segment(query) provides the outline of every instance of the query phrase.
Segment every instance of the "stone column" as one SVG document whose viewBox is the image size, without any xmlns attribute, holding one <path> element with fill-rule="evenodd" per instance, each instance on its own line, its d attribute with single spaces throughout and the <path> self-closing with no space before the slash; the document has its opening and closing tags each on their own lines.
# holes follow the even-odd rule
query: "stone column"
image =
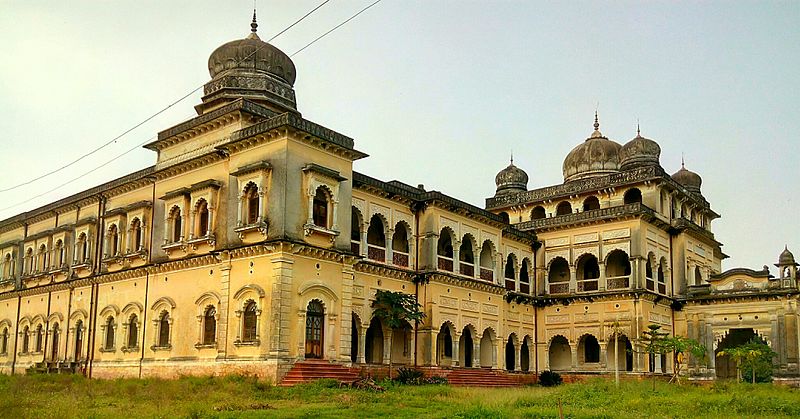
<svg viewBox="0 0 800 419">
<path fill-rule="evenodd" d="M 192 209 L 190 213 L 189 221 L 188 225 L 189 229 L 188 239 L 191 240 L 196 237 L 195 236 L 195 225 L 196 213 L 197 213 L 196 209 Z"/>
<path fill-rule="evenodd" d="M 578 345 L 577 341 L 574 345 L 570 344 L 572 366 L 571 364 L 571 366 L 573 371 L 577 370 L 578 368 Z"/>
<path fill-rule="evenodd" d="M 220 274 L 220 284 L 221 296 L 219 306 L 217 325 L 217 335 L 216 339 L 218 343 L 217 346 L 218 356 L 225 357 L 227 345 L 224 343 L 228 340 L 230 309 L 229 303 L 230 287 L 230 276 L 231 268 L 229 254 L 226 250 L 220 253 L 219 258 L 222 258 L 219 268 Z"/>
<path fill-rule="evenodd" d="M 387 263 L 393 263 L 393 249 L 392 249 L 394 229 L 389 229 L 386 235 L 385 246 L 385 257 Z"/>
<path fill-rule="evenodd" d="M 521 345 L 522 344 L 518 343 L 514 345 L 515 358 L 514 371 L 521 371 Z M 530 361 L 530 357 L 529 355 L 529 359 Z"/>
<path fill-rule="evenodd" d="M 393 333 L 391 329 L 384 328 L 383 333 L 384 338 L 383 355 L 383 364 L 389 365 L 391 357 L 392 351 L 392 338 Z"/>
<path fill-rule="evenodd" d="M 452 339 L 453 351 L 453 355 L 451 359 L 451 366 L 456 367 L 461 366 L 460 360 L 460 356 L 459 347 L 461 334 L 455 334 Z"/>
<path fill-rule="evenodd" d="M 608 343 L 609 342 L 606 341 L 597 343 L 600 345 L 600 358 L 599 358 L 601 370 L 607 371 L 608 369 L 608 362 L 607 355 Z M 613 364 L 613 360 L 611 364 L 612 366 Z"/>
<path fill-rule="evenodd" d="M 245 195 L 240 192 L 238 195 L 237 204 L 237 227 L 240 227 L 244 225 L 246 218 L 244 214 L 243 213 L 243 202 L 245 198 Z"/>
<path fill-rule="evenodd" d="M 460 265 L 459 261 L 460 253 L 460 248 L 461 242 L 456 240 L 453 244 L 453 272 L 455 273 L 459 273 L 460 271 Z"/>
<path fill-rule="evenodd" d="M 575 293 L 577 289 L 577 269 L 575 265 L 570 265 L 569 268 L 570 271 L 569 290 L 570 293 Z"/>
<path fill-rule="evenodd" d="M 293 270 L 294 259 L 290 256 L 282 252 L 274 255 L 271 259 L 273 273 L 270 287 L 271 309 L 269 318 L 271 322 L 270 333 L 269 356 L 273 358 L 284 358 L 290 355 L 290 331 L 292 294 Z M 297 341 L 304 341 L 305 324 L 304 319 L 302 326 L 295 332 L 300 334 Z"/>
<path fill-rule="evenodd" d="M 358 331 L 359 335 L 358 345 L 357 352 L 357 363 L 362 364 L 366 364 L 365 357 L 366 340 L 367 330 L 369 325 L 362 324 L 360 330 Z"/>
<path fill-rule="evenodd" d="M 605 291 L 607 287 L 606 272 L 606 266 L 604 262 L 600 262 L 598 263 L 599 269 L 598 290 L 601 291 Z"/>
<path fill-rule="evenodd" d="M 473 368 L 476 368 L 481 367 L 480 358 L 480 352 L 481 354 L 480 345 L 481 347 L 480 341 L 482 336 L 478 336 L 475 338 L 473 338 Z"/>
</svg>

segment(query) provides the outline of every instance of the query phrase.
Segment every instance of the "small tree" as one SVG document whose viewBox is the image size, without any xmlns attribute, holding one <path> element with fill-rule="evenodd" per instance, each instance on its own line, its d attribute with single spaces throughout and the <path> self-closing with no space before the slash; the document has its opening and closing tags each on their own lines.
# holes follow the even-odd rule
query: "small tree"
<svg viewBox="0 0 800 419">
<path fill-rule="evenodd" d="M 674 381 L 680 384 L 680 379 L 679 375 L 682 369 L 686 353 L 694 356 L 696 360 L 704 361 L 706 356 L 706 347 L 702 345 L 696 340 L 680 336 L 674 336 L 672 337 L 665 337 L 663 341 L 663 346 L 667 353 L 672 351 L 673 355 L 674 371 L 670 382 Z"/>
<path fill-rule="evenodd" d="M 418 322 L 424 318 L 425 314 L 420 310 L 421 306 L 417 301 L 414 295 L 408 294 L 401 292 L 395 292 L 384 290 L 377 290 L 375 297 L 371 305 L 373 309 L 373 315 L 384 322 L 393 331 L 404 328 L 407 324 Z M 389 354 L 389 378 L 392 377 L 392 351 L 390 347 Z"/>
<path fill-rule="evenodd" d="M 656 354 L 660 354 L 663 356 L 670 351 L 666 344 L 666 340 L 668 333 L 660 331 L 661 325 L 649 324 L 648 329 L 642 332 L 642 338 L 645 343 L 644 351 L 652 357 Z M 653 391 L 655 391 L 655 368 L 652 368 L 651 374 L 653 386 Z"/>
<path fill-rule="evenodd" d="M 616 320 L 606 325 L 606 326 L 611 329 L 611 334 L 614 341 L 614 360 L 615 380 L 615 384 L 618 388 L 620 383 L 619 366 L 619 339 L 621 335 L 621 326 L 619 320 Z"/>
<path fill-rule="evenodd" d="M 720 351 L 718 354 L 722 356 L 728 356 L 736 363 L 737 371 L 737 382 L 742 381 L 742 375 L 743 371 L 751 373 L 751 382 L 755 385 L 758 371 L 761 375 L 760 380 L 766 381 L 771 377 L 772 369 L 772 358 L 777 355 L 767 344 L 755 338 L 746 344 Z"/>
</svg>

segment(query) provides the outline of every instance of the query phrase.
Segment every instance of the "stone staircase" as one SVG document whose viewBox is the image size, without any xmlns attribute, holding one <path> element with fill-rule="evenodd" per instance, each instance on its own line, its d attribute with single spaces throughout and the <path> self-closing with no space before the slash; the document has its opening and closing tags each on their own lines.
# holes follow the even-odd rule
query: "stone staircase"
<svg viewBox="0 0 800 419">
<path fill-rule="evenodd" d="M 319 379 L 335 379 L 340 381 L 349 383 L 358 379 L 359 375 L 349 368 L 338 364 L 333 364 L 326 360 L 307 360 L 296 362 L 280 383 L 281 386 L 292 386 L 297 384 L 304 383 Z"/>
<path fill-rule="evenodd" d="M 507 373 L 503 371 L 478 368 L 455 368 L 448 373 L 446 377 L 451 385 L 456 386 L 487 387 L 517 387 L 522 384 L 513 378 Z"/>
</svg>

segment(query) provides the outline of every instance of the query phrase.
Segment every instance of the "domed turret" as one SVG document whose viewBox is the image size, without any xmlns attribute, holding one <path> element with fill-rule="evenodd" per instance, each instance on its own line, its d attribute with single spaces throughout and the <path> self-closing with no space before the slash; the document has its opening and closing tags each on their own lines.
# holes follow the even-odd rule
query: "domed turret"
<svg viewBox="0 0 800 419">
<path fill-rule="evenodd" d="M 525 171 L 517 167 L 513 163 L 513 155 L 510 164 L 496 175 L 495 182 L 497 187 L 496 192 L 496 196 L 512 193 L 527 191 L 527 183 L 529 179 Z"/>
<path fill-rule="evenodd" d="M 795 266 L 797 265 L 796 261 L 792 252 L 788 250 L 788 246 L 786 246 L 783 252 L 780 254 L 778 264 L 775 266 L 788 266 L 790 265 Z"/>
<path fill-rule="evenodd" d="M 661 150 L 659 145 L 654 141 L 641 136 L 637 126 L 637 136 L 633 139 L 622 146 L 619 153 L 620 157 L 620 170 L 626 170 L 648 166 L 660 166 L 659 159 Z"/>
<path fill-rule="evenodd" d="M 297 112 L 295 94 L 293 87 L 296 77 L 296 69 L 290 57 L 274 46 L 261 40 L 257 34 L 256 15 L 254 11 L 250 34 L 246 38 L 225 43 L 213 51 L 208 60 L 208 69 L 212 80 L 204 86 L 203 103 L 195 107 L 200 114 L 240 98 L 246 98 L 271 108 L 278 112 Z"/>
<path fill-rule="evenodd" d="M 563 173 L 565 182 L 615 173 L 619 172 L 619 164 L 620 162 L 619 153 L 621 146 L 617 143 L 607 138 L 600 133 L 597 113 L 595 116 L 594 131 L 588 139 L 583 143 L 574 148 L 566 157 L 563 164 Z"/>
<path fill-rule="evenodd" d="M 687 170 L 682 161 L 682 166 L 680 170 L 671 176 L 673 180 L 685 187 L 688 191 L 700 194 L 701 190 L 702 179 L 697 173 Z"/>
</svg>

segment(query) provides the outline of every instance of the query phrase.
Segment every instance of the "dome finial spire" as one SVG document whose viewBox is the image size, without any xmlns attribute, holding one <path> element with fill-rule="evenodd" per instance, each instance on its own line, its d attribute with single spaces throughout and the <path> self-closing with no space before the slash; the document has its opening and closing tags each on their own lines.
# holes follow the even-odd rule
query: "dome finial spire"
<svg viewBox="0 0 800 419">
<path fill-rule="evenodd" d="M 254 5 L 253 16 L 251 24 L 250 23 L 252 33 L 256 33 L 257 31 L 258 23 L 257 25 L 256 12 L 256 1 L 254 0 Z"/>
<path fill-rule="evenodd" d="M 685 169 L 684 153 L 682 151 L 681 162 L 681 168 L 684 169 Z"/>
<path fill-rule="evenodd" d="M 596 109 L 595 113 L 594 126 L 595 131 L 599 131 L 599 125 L 598 112 Z"/>
<path fill-rule="evenodd" d="M 638 117 L 637 119 L 637 137 L 641 137 L 640 128 L 640 123 Z"/>
<path fill-rule="evenodd" d="M 513 150 L 512 148 L 510 155 L 510 162 L 512 166 L 513 164 Z"/>
</svg>

